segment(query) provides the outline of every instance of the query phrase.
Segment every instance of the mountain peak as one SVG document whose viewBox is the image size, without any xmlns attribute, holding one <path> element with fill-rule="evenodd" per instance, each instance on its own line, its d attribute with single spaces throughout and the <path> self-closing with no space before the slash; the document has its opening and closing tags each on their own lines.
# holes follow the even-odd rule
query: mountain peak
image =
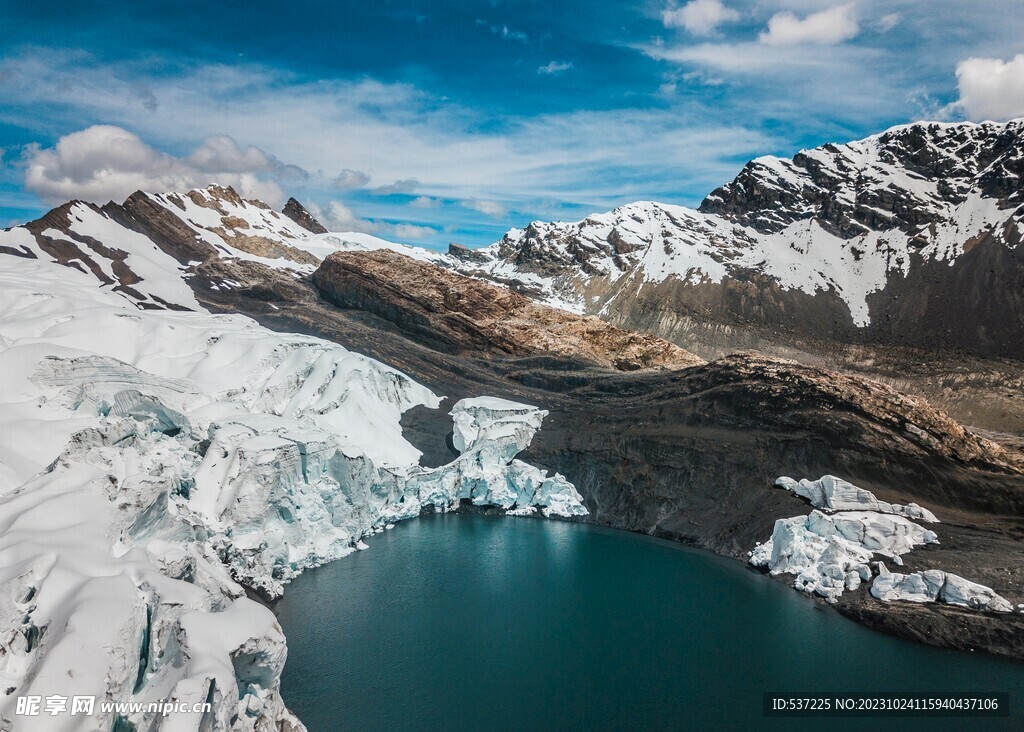
<svg viewBox="0 0 1024 732">
<path fill-rule="evenodd" d="M 304 229 L 313 234 L 324 234 L 329 232 L 295 197 L 290 197 L 281 212 Z"/>
</svg>

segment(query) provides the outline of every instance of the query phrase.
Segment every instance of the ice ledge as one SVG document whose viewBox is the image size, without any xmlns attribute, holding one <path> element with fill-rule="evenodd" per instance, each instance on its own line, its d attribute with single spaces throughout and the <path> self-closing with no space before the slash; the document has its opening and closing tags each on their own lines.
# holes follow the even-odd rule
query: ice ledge
<svg viewBox="0 0 1024 732">
<path fill-rule="evenodd" d="M 884 602 L 905 601 L 920 603 L 939 602 L 978 610 L 1001 613 L 1013 612 L 1013 605 L 990 588 L 967 580 L 957 575 L 938 570 L 928 570 L 907 575 L 889 572 L 884 564 L 879 563 L 879 576 L 873 582 L 870 590 L 873 597 Z"/>
<path fill-rule="evenodd" d="M 906 505 L 893 504 L 877 499 L 872 492 L 861 488 L 835 476 L 827 475 L 815 481 L 804 479 L 798 481 L 784 476 L 777 479 L 775 484 L 809 500 L 814 507 L 830 512 L 862 509 L 888 514 L 900 515 L 912 519 L 930 522 L 939 522 L 934 514 L 913 502 Z"/>
</svg>

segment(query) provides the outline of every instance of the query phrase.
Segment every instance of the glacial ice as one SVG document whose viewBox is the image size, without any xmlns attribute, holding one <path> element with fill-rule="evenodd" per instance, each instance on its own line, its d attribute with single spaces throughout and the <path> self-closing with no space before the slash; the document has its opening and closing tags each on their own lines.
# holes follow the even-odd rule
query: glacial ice
<svg viewBox="0 0 1024 732">
<path fill-rule="evenodd" d="M 883 562 L 873 562 L 875 555 L 881 555 L 902 566 L 902 556 L 917 546 L 938 543 L 937 534 L 910 520 L 938 521 L 932 512 L 913 503 L 904 506 L 880 501 L 870 492 L 830 474 L 814 481 L 780 477 L 774 484 L 808 500 L 816 508 L 809 515 L 777 520 L 771 538 L 750 552 L 750 564 L 768 569 L 772 575 L 787 573 L 796 576 L 794 586 L 805 593 L 818 595 L 834 603 L 844 591 L 858 589 L 862 583 L 871 582 L 870 594 L 881 601 L 943 602 L 981 610 L 1012 612 L 1012 605 L 989 588 L 940 570 L 930 570 L 909 575 L 890 573 Z M 872 564 L 877 565 L 879 573 L 873 580 Z"/>
<path fill-rule="evenodd" d="M 755 566 L 767 567 L 773 575 L 788 573 L 796 576 L 794 587 L 809 594 L 816 594 L 833 603 L 845 590 L 853 590 L 871 578 L 870 562 L 876 553 L 900 562 L 899 557 L 919 545 L 938 542 L 936 534 L 903 517 L 868 511 L 850 511 L 829 515 L 817 509 L 807 515 L 777 520 L 771 539 L 755 548 L 749 562 Z"/>
<path fill-rule="evenodd" d="M 5 434 L 0 457 L 0 687 L 15 690 L 0 698 L 0 728 L 10 728 L 18 695 L 96 695 L 99 700 L 151 702 L 169 698 L 214 704 L 211 716 L 176 714 L 161 723 L 162 730 L 302 730 L 279 696 L 279 679 L 286 655 L 285 639 L 271 612 L 245 596 L 243 583 L 273 597 L 300 571 L 366 547 L 361 539 L 432 505 L 439 510 L 455 509 L 463 500 L 549 515 L 578 516 L 587 512 L 572 484 L 516 459 L 540 427 L 546 413 L 534 407 L 490 399 L 462 400 L 451 409 L 461 455 L 444 467 L 419 466 L 419 451 L 401 436 L 400 416 L 415 404 L 438 408 L 440 398 L 394 369 L 317 338 L 269 332 L 247 318 L 194 312 L 138 311 L 120 297 L 99 290 L 86 273 L 36 260 L 0 256 L 0 427 Z M 43 730 L 110 729 L 114 719 L 61 715 L 33 720 Z M 153 714 L 141 711 L 128 719 L 140 729 L 153 728 Z"/>
<path fill-rule="evenodd" d="M 832 475 L 826 475 L 818 480 L 812 481 L 805 479 L 798 481 L 788 477 L 779 477 L 775 484 L 809 500 L 812 505 L 829 512 L 861 509 L 904 516 L 908 518 L 930 522 L 939 522 L 933 513 L 915 503 L 910 503 L 906 505 L 894 504 L 879 500 L 869 491 Z"/>
<path fill-rule="evenodd" d="M 897 601 L 901 600 L 920 603 L 931 602 L 939 602 L 993 612 L 1005 613 L 1013 611 L 1013 605 L 990 588 L 967 580 L 957 575 L 938 570 L 928 570 L 907 575 L 889 572 L 885 566 L 880 563 L 879 572 L 871 587 L 872 596 L 885 602 Z"/>
</svg>

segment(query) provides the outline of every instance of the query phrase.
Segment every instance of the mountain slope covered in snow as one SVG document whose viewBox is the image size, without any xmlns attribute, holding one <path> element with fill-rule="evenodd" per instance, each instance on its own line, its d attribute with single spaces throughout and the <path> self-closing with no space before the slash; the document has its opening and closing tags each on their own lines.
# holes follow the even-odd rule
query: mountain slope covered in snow
<svg viewBox="0 0 1024 732">
<path fill-rule="evenodd" d="M 197 708 L 165 718 L 144 708 L 119 720 L 114 712 L 34 718 L 33 729 L 151 728 L 189 730 L 300 730 L 279 695 L 279 679 L 286 656 L 285 640 L 271 612 L 245 595 L 245 586 L 274 597 L 298 572 L 365 547 L 360 539 L 431 507 L 449 511 L 465 501 L 526 513 L 569 516 L 586 514 L 577 491 L 564 479 L 516 459 L 541 427 L 546 412 L 532 406 L 494 399 L 464 399 L 451 407 L 458 457 L 439 467 L 420 466 L 420 452 L 403 437 L 400 416 L 413 406 L 437 410 L 442 398 L 397 370 L 319 338 L 269 331 L 244 316 L 209 314 L 185 282 L 185 268 L 150 239 L 92 206 L 71 203 L 42 224 L 3 232 L 0 264 L 0 428 L 0 681 L 7 692 L 0 701 L 0 728 L 13 728 L 18 696 L 91 695 L 102 701 L 155 703 L 170 698 Z M 228 248 L 237 259 L 288 263 L 289 277 L 309 266 L 291 245 L 298 228 L 252 203 L 217 201 L 232 215 L 167 196 L 146 199 L 184 207 L 196 247 Z M 246 241 L 202 227 L 202 216 L 249 215 L 250 238 Z"/>
<path fill-rule="evenodd" d="M 714 332 L 730 328 L 733 347 L 752 345 L 785 331 L 803 337 L 968 350 L 979 355 L 1024 358 L 1024 251 L 1019 247 L 1024 219 L 1024 120 L 1001 123 L 921 123 L 899 127 L 860 141 L 803 151 L 790 160 L 766 157 L 751 161 L 733 181 L 711 193 L 697 210 L 643 201 L 575 222 L 537 223 L 509 231 L 499 243 L 473 252 L 452 248 L 464 270 L 497 279 L 544 301 L 572 303 L 579 312 L 598 313 L 619 325 L 648 330 L 702 353 L 699 341 L 729 340 Z"/>
</svg>

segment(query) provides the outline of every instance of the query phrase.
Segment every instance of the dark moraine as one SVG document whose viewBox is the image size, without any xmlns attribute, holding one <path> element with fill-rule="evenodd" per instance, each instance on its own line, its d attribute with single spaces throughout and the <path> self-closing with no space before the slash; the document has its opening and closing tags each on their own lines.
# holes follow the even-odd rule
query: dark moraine
<svg viewBox="0 0 1024 732">
<path fill-rule="evenodd" d="M 1024 721 L 1024 665 L 987 656 L 932 648 L 867 630 L 812 601 L 729 560 L 662 540 L 588 525 L 508 517 L 439 514 L 407 522 L 369 540 L 370 549 L 309 572 L 292 583 L 275 609 L 290 644 L 283 682 L 284 699 L 313 732 L 344 730 L 434 730 L 819 729 L 966 729 L 1020 729 Z M 1009 692 L 1011 719 L 816 720 L 768 720 L 761 713 L 763 691 L 896 692 Z"/>
</svg>

